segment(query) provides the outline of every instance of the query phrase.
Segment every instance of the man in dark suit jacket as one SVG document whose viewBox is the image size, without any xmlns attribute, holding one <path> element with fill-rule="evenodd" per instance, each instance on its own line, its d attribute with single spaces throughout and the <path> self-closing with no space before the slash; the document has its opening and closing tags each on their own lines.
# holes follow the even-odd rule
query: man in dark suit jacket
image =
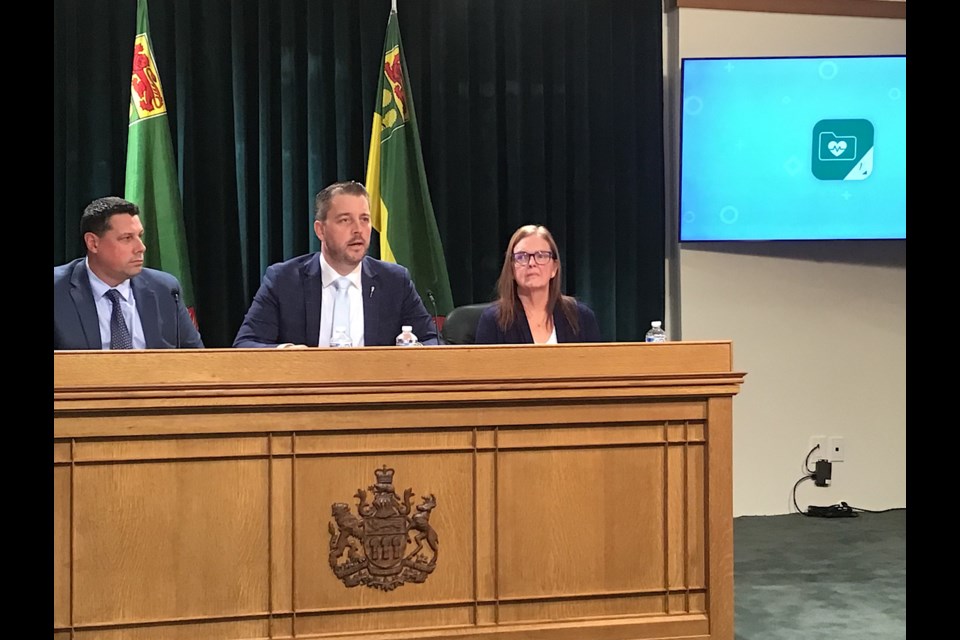
<svg viewBox="0 0 960 640">
<path fill-rule="evenodd" d="M 142 241 L 143 230 L 137 205 L 117 197 L 105 197 L 93 201 L 85 210 L 81 220 L 81 231 L 87 251 L 86 257 L 76 259 L 67 264 L 54 267 L 54 349 L 110 349 L 110 311 L 113 303 L 103 295 L 112 288 L 120 291 L 125 306 L 129 311 L 126 321 L 134 348 L 162 349 L 167 348 L 203 348 L 201 337 L 179 296 L 180 286 L 176 278 L 168 273 L 143 267 L 144 245 Z"/>
<path fill-rule="evenodd" d="M 269 267 L 233 343 L 233 347 L 314 347 L 330 344 L 331 309 L 324 310 L 324 280 L 345 276 L 357 284 L 350 295 L 359 296 L 362 302 L 362 321 L 356 317 L 350 327 L 354 345 L 392 346 L 403 325 L 410 325 L 422 344 L 438 344 L 438 338 L 435 323 L 425 307 L 405 267 L 366 256 L 371 232 L 368 194 L 364 186 L 355 182 L 341 182 L 329 186 L 317 195 L 314 230 L 321 243 L 321 251 L 296 257 Z M 328 301 L 332 301 L 332 284 L 326 282 Z M 321 326 L 326 334 L 321 337 Z"/>
</svg>

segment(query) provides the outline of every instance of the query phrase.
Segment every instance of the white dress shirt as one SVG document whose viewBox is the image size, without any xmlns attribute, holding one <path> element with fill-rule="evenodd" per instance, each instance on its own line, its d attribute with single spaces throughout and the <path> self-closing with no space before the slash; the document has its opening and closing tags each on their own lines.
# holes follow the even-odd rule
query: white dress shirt
<svg viewBox="0 0 960 640">
<path fill-rule="evenodd" d="M 349 274 L 342 276 L 333 269 L 326 261 L 322 253 L 319 258 L 321 267 L 322 292 L 320 330 L 318 343 L 319 347 L 329 347 L 332 330 L 334 306 L 336 295 L 336 288 L 333 283 L 340 277 L 346 277 L 350 282 L 348 293 L 350 308 L 350 325 L 349 332 L 353 346 L 364 346 L 364 328 L 363 307 L 361 283 L 361 263 Z"/>
</svg>

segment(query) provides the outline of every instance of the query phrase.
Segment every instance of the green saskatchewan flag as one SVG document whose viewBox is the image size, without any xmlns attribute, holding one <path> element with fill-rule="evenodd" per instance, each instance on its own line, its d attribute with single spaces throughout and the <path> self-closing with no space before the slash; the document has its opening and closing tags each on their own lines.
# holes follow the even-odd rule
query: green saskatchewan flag
<svg viewBox="0 0 960 640">
<path fill-rule="evenodd" d="M 125 198 L 140 207 L 146 247 L 144 259 L 146 266 L 163 270 L 175 276 L 181 284 L 181 298 L 196 323 L 193 285 L 186 242 L 178 180 L 167 114 L 167 107 L 150 40 L 147 0 L 138 0 L 136 37 L 134 42 L 125 185 Z"/>
<path fill-rule="evenodd" d="M 408 267 L 419 294 L 430 313 L 445 316 L 453 307 L 449 278 L 426 178 L 408 73 L 403 55 L 396 11 L 391 11 L 388 21 L 378 91 L 378 103 L 374 113 L 366 179 L 366 186 L 370 194 L 372 223 L 380 235 L 381 259 Z M 434 310 L 430 295 L 437 303 Z"/>
</svg>

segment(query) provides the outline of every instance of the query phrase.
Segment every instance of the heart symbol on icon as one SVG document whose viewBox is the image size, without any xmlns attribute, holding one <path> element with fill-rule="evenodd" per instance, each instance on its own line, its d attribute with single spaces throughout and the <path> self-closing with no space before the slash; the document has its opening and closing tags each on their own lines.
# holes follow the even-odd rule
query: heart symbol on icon
<svg viewBox="0 0 960 640">
<path fill-rule="evenodd" d="M 840 141 L 830 141 L 827 146 L 829 151 L 836 157 L 842 155 L 845 151 L 847 147 L 847 143 L 842 140 Z"/>
</svg>

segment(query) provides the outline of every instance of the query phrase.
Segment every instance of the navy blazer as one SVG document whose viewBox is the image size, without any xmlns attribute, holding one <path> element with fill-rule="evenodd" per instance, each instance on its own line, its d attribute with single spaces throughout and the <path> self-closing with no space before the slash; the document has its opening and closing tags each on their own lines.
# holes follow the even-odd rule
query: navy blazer
<svg viewBox="0 0 960 640">
<path fill-rule="evenodd" d="M 131 278 L 130 283 L 148 349 L 160 349 L 177 348 L 177 327 L 179 322 L 179 340 L 181 348 L 204 348 L 201 337 L 182 301 L 172 293 L 180 290 L 180 284 L 172 274 L 144 267 L 141 273 Z M 102 346 L 97 312 L 84 257 L 54 268 L 54 350 L 101 350 Z"/>
<path fill-rule="evenodd" d="M 289 343 L 317 347 L 319 343 L 322 295 L 323 286 L 318 251 L 271 265 L 267 270 L 233 343 L 233 347 L 275 347 L 280 344 Z M 427 311 L 405 267 L 365 256 L 361 268 L 361 288 L 364 312 L 364 345 L 369 346 L 393 346 L 403 325 L 410 325 L 422 344 L 437 344 L 437 333 L 434 320 Z"/>
<path fill-rule="evenodd" d="M 482 312 L 477 324 L 475 344 L 533 344 L 534 342 L 525 313 L 519 305 L 513 325 L 502 331 L 497 322 L 498 304 L 493 304 Z M 593 311 L 579 300 L 576 304 L 579 323 L 579 333 L 575 333 L 558 304 L 552 313 L 558 343 L 583 342 L 600 342 L 601 337 L 597 320 Z"/>
</svg>

